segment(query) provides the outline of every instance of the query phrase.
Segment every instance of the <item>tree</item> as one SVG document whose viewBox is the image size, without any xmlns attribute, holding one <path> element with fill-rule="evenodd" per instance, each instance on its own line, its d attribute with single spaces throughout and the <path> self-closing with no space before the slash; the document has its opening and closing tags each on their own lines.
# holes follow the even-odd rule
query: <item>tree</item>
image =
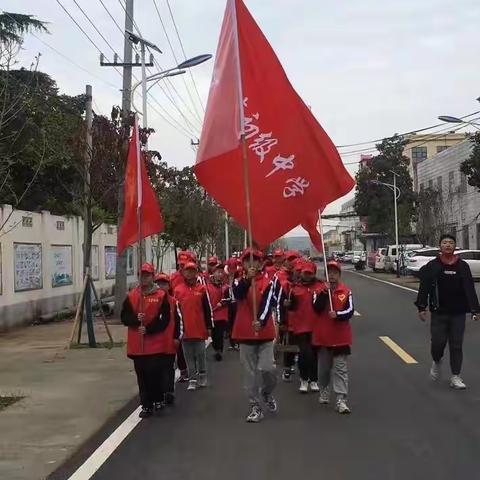
<svg viewBox="0 0 480 480">
<path fill-rule="evenodd" d="M 471 138 L 471 140 L 473 147 L 470 157 L 463 162 L 460 167 L 460 171 L 467 176 L 468 181 L 469 185 L 473 186 L 480 192 L 480 131 L 474 134 Z"/>
<path fill-rule="evenodd" d="M 406 143 L 400 136 L 396 135 L 384 141 L 376 146 L 379 152 L 372 160 L 370 165 L 360 169 L 356 176 L 355 208 L 358 215 L 368 217 L 368 228 L 370 232 L 385 233 L 392 239 L 394 238 L 394 204 L 392 190 L 375 182 L 393 183 L 393 171 L 397 176 L 396 181 L 401 193 L 398 203 L 399 233 L 405 236 L 411 234 L 411 226 L 415 211 L 414 206 L 415 197 L 413 192 L 412 181 L 409 172 L 409 159 L 402 154 Z"/>
<path fill-rule="evenodd" d="M 428 188 L 423 190 L 418 194 L 416 203 L 417 207 L 416 232 L 418 238 L 421 243 L 425 245 L 436 245 L 441 234 L 446 232 L 448 224 L 444 208 L 444 203 L 441 192 L 432 188 Z"/>
</svg>

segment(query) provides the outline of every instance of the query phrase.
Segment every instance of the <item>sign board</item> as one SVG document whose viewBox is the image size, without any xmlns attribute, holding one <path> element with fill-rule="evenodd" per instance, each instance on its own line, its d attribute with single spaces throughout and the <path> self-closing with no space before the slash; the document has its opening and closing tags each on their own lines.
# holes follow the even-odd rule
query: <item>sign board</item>
<svg viewBox="0 0 480 480">
<path fill-rule="evenodd" d="M 115 278 L 116 268 L 116 246 L 105 246 L 105 279 L 111 279 Z"/>
<path fill-rule="evenodd" d="M 39 289 L 43 289 L 42 266 L 42 245 L 33 243 L 14 243 L 14 286 L 15 292 Z"/>
<path fill-rule="evenodd" d="M 72 248 L 71 245 L 51 245 L 50 256 L 50 262 L 52 283 L 52 287 L 59 287 L 73 284 Z"/>
</svg>

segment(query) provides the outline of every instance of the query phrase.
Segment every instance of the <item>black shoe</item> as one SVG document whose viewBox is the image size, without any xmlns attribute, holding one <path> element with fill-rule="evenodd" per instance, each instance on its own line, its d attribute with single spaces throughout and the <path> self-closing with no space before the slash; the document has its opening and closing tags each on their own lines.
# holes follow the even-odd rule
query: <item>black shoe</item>
<svg viewBox="0 0 480 480">
<path fill-rule="evenodd" d="M 180 372 L 180 376 L 178 380 L 179 383 L 184 383 L 188 382 L 188 374 L 187 370 L 183 370 Z"/>
<path fill-rule="evenodd" d="M 175 394 L 171 392 L 167 392 L 165 395 L 165 402 L 166 406 L 173 406 L 175 402 Z"/>
<path fill-rule="evenodd" d="M 157 414 L 161 412 L 164 409 L 165 405 L 163 402 L 155 402 L 153 406 L 154 413 Z"/>
<path fill-rule="evenodd" d="M 140 410 L 139 417 L 142 418 L 147 418 L 152 416 L 153 414 L 153 409 L 150 407 L 142 407 L 141 412 Z"/>
<path fill-rule="evenodd" d="M 214 357 L 216 361 L 222 361 L 223 357 L 221 352 L 216 352 Z"/>
</svg>

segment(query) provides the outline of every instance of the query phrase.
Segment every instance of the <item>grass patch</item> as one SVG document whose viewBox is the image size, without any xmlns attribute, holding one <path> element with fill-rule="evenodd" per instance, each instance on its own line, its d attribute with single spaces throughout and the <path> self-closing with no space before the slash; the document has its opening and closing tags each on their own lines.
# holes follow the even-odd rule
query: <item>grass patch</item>
<svg viewBox="0 0 480 480">
<path fill-rule="evenodd" d="M 0 411 L 4 409 L 25 398 L 24 396 L 1 396 L 0 394 Z"/>
<path fill-rule="evenodd" d="M 113 345 L 108 341 L 104 342 L 97 342 L 96 344 L 96 348 L 105 348 L 110 349 L 114 348 L 123 347 L 126 343 L 123 341 L 114 342 Z M 90 348 L 88 343 L 82 343 L 80 344 L 73 344 L 69 347 L 72 349 L 79 349 Z"/>
</svg>

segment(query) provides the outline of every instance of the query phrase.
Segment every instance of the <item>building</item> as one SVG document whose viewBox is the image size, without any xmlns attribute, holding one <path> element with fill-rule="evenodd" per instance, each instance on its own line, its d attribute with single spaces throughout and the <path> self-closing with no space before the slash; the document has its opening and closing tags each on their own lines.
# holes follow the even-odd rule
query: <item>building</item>
<svg viewBox="0 0 480 480">
<path fill-rule="evenodd" d="M 419 192 L 418 169 L 418 164 L 426 159 L 430 159 L 452 146 L 466 140 L 466 133 L 456 133 L 453 131 L 442 134 L 409 134 L 404 137 L 408 142 L 405 147 L 404 151 L 404 155 L 410 159 L 410 172 L 413 182 L 414 191 Z"/>
<path fill-rule="evenodd" d="M 463 141 L 431 157 L 418 161 L 418 182 L 420 192 L 428 188 L 439 192 L 441 196 L 441 203 L 442 209 L 438 220 L 445 230 L 456 234 L 458 246 L 462 248 L 471 248 L 480 249 L 480 194 L 475 187 L 468 185 L 467 178 L 460 171 L 460 164 L 470 156 L 472 148 L 472 143 L 469 139 Z"/>
<path fill-rule="evenodd" d="M 363 229 L 363 225 L 359 216 L 349 216 L 343 217 L 343 215 L 350 215 L 355 214 L 355 198 L 352 199 L 342 204 L 340 212 L 341 218 L 339 229 L 343 238 L 342 245 L 342 250 L 364 250 L 363 245 L 360 239 Z M 368 156 L 362 156 L 362 161 L 368 161 Z"/>
</svg>

